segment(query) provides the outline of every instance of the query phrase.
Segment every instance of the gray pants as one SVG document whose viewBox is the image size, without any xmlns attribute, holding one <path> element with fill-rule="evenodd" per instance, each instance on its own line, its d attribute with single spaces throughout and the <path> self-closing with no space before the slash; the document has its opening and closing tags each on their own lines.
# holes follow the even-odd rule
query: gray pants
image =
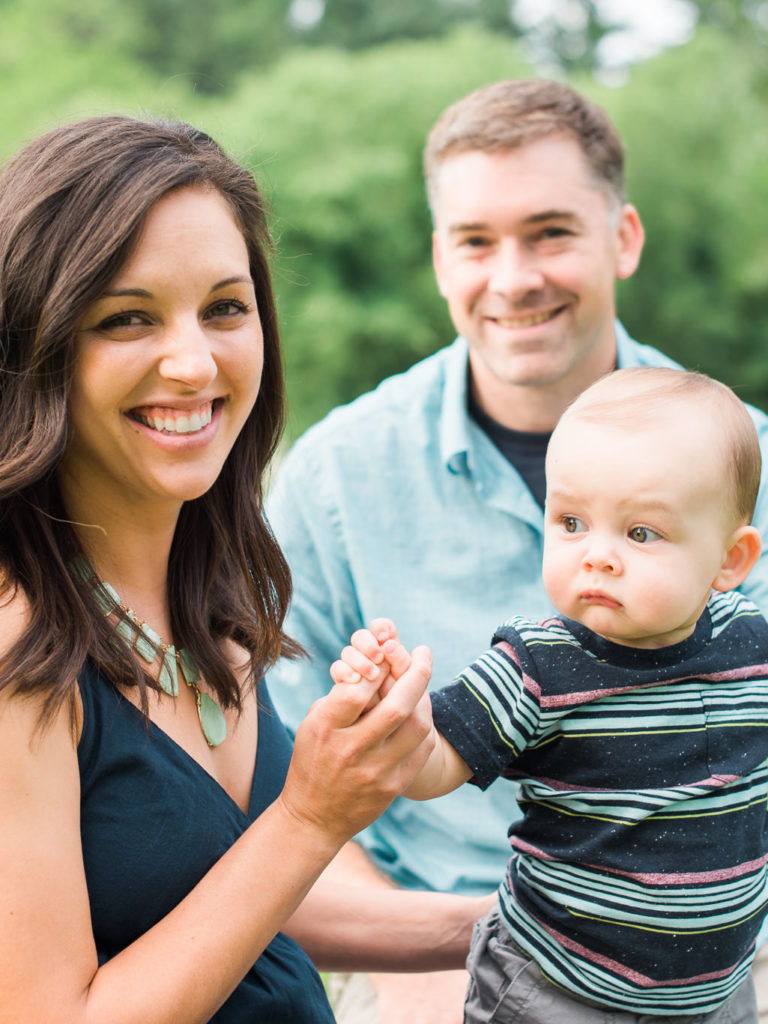
<svg viewBox="0 0 768 1024">
<path fill-rule="evenodd" d="M 590 1024 L 714 1024 L 757 1024 L 758 1018 L 753 984 L 750 976 L 725 1004 L 711 1013 L 688 1015 L 641 1014 L 598 1007 L 571 996 L 545 979 L 535 962 L 518 951 L 510 944 L 508 932 L 498 912 L 494 910 L 476 925 L 467 965 L 472 978 L 465 1006 L 464 1024 Z"/>
</svg>

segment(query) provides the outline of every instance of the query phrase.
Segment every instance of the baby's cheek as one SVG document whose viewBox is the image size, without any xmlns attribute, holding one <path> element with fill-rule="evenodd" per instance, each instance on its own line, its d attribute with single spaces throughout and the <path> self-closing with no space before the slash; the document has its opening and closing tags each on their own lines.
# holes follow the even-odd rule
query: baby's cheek
<svg viewBox="0 0 768 1024">
<path fill-rule="evenodd" d="M 633 580 L 632 594 L 636 606 L 644 612 L 646 616 L 653 617 L 670 613 L 678 614 L 682 606 L 686 588 L 680 585 L 681 577 L 670 568 L 670 572 L 637 574 Z"/>
<path fill-rule="evenodd" d="M 572 573 L 567 564 L 567 560 L 558 556 L 558 551 L 545 549 L 542 565 L 542 574 L 544 586 L 550 601 L 556 608 L 560 608 L 568 599 L 568 585 Z"/>
</svg>

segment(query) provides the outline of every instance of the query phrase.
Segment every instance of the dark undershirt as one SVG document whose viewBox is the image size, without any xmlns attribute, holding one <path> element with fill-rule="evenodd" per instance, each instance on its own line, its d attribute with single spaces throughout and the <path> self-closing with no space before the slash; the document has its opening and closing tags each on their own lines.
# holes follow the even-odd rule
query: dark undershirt
<svg viewBox="0 0 768 1024">
<path fill-rule="evenodd" d="M 523 432 L 504 427 L 485 413 L 470 396 L 469 401 L 469 414 L 476 424 L 482 429 L 497 448 L 518 472 L 528 487 L 539 506 L 543 509 L 545 497 L 545 456 L 551 432 Z"/>
</svg>

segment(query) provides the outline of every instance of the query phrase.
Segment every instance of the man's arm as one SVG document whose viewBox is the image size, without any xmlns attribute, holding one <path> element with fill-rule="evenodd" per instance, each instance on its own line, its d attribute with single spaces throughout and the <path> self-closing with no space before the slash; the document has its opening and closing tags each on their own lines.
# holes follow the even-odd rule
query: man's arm
<svg viewBox="0 0 768 1024">
<path fill-rule="evenodd" d="M 340 852 L 283 930 L 299 941 L 319 969 L 333 971 L 363 971 L 432 972 L 463 967 L 469 948 L 472 928 L 476 920 L 490 910 L 496 899 L 495 894 L 480 898 L 394 888 L 389 880 L 379 875 L 359 846 L 350 841 Z"/>
<path fill-rule="evenodd" d="M 362 623 L 344 539 L 338 525 L 338 511 L 326 490 L 327 482 L 311 445 L 299 441 L 284 458 L 267 498 L 266 509 L 270 524 L 290 566 L 293 582 L 292 600 L 285 624 L 286 632 L 306 648 L 307 657 L 292 661 L 281 659 L 270 669 L 267 677 L 271 695 L 279 715 L 290 732 L 294 735 L 312 703 L 329 690 L 328 668 L 348 638 Z"/>
<path fill-rule="evenodd" d="M 424 944 L 439 947 L 437 958 L 428 964 L 423 948 L 414 964 L 422 973 L 371 973 L 367 976 L 376 994 L 376 1019 L 382 1024 L 461 1024 L 469 976 L 465 969 L 435 969 L 453 962 L 451 948 L 469 941 L 469 932 L 457 934 L 455 928 L 461 928 L 462 910 L 458 919 L 453 915 L 442 925 L 431 913 L 426 924 Z M 358 843 L 350 841 L 341 850 L 325 871 L 318 883 L 319 888 L 326 883 L 343 886 L 349 894 L 354 889 L 369 890 L 376 888 L 389 898 L 396 893 L 411 894 L 398 889 L 388 876 L 379 871 Z M 307 920 L 295 915 L 284 929 L 308 949 L 317 962 L 323 963 L 334 955 L 327 946 L 330 935 L 307 932 Z M 496 902 L 497 896 L 493 893 L 485 897 L 467 901 L 476 920 L 484 916 Z M 359 1024 L 348 1015 L 339 1019 L 341 1024 Z M 370 939 L 370 923 L 367 915 L 363 926 Z M 344 960 L 337 957 L 333 962 L 337 968 Z M 311 913 L 309 921 L 317 922 L 317 916 Z M 398 928 L 400 944 L 403 940 L 402 930 Z M 379 970 L 386 965 L 379 963 Z"/>
</svg>

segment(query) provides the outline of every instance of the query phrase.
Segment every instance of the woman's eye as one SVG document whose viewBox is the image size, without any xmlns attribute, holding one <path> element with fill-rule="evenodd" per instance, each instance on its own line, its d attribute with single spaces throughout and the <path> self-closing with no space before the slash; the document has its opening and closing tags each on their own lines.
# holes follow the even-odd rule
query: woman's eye
<svg viewBox="0 0 768 1024">
<path fill-rule="evenodd" d="M 107 330 L 124 327 L 130 327 L 137 326 L 146 322 L 146 317 L 138 311 L 122 311 L 108 317 L 101 321 L 99 325 L 99 330 Z"/>
<path fill-rule="evenodd" d="M 585 525 L 578 517 L 567 515 L 568 516 L 563 516 L 561 521 L 564 529 L 567 533 L 573 534 L 582 532 L 586 529 Z"/>
<path fill-rule="evenodd" d="M 662 539 L 660 534 L 649 528 L 644 526 L 634 526 L 629 532 L 629 538 L 639 544 L 643 544 Z"/>
<path fill-rule="evenodd" d="M 212 317 L 228 317 L 237 315 L 248 311 L 248 307 L 243 303 L 238 300 L 230 299 L 225 299 L 217 302 L 208 308 L 207 312 L 207 316 Z"/>
</svg>

